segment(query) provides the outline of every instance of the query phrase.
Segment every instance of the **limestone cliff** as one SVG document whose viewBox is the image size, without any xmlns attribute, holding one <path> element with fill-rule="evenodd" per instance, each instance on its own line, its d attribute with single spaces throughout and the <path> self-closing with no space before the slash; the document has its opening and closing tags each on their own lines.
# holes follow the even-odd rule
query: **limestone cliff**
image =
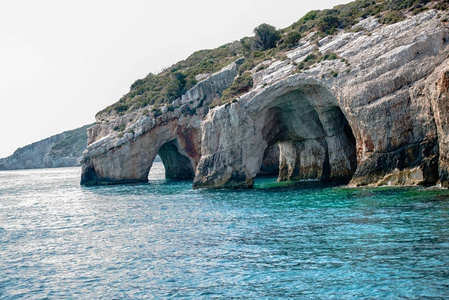
<svg viewBox="0 0 449 300">
<path fill-rule="evenodd" d="M 10 156 L 0 159 L 0 170 L 7 170 L 28 169 L 43 168 L 66 167 L 79 166 L 82 158 L 82 154 L 86 147 L 87 134 L 86 133 L 87 128 L 93 125 L 87 125 L 82 127 L 55 135 L 43 140 L 31 144 L 18 149 Z"/>
<path fill-rule="evenodd" d="M 97 124 L 88 130 L 88 146 L 83 162 L 82 184 L 101 184 L 146 181 L 154 158 L 159 153 L 165 166 L 167 178 L 193 178 L 193 187 L 252 187 L 255 176 L 264 172 L 278 172 L 278 180 L 293 180 L 312 179 L 347 182 L 354 185 L 419 184 L 448 184 L 449 174 L 448 98 L 449 88 L 449 29 L 446 12 L 430 9 L 416 15 L 409 14 L 405 20 L 391 25 L 382 25 L 374 16 L 361 20 L 350 30 L 341 31 L 336 35 L 319 38 L 313 32 L 279 60 L 274 58 L 263 62 L 251 70 L 254 85 L 249 91 L 229 103 L 209 109 L 209 104 L 213 103 L 233 82 L 244 59 L 240 59 L 200 82 L 170 106 L 163 107 L 161 115 L 144 113 L 151 107 L 141 108 L 120 116 L 101 114 L 97 116 Z M 304 63 L 317 55 L 326 53 L 336 59 L 322 60 L 304 68 Z"/>
</svg>

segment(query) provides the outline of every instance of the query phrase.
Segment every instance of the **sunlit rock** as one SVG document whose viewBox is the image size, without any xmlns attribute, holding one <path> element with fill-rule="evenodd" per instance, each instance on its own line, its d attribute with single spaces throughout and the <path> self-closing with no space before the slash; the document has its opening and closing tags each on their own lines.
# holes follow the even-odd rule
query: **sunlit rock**
<svg viewBox="0 0 449 300">
<path fill-rule="evenodd" d="M 220 97 L 222 91 L 232 84 L 242 60 L 228 66 L 218 73 L 201 77 L 202 81 L 175 102 L 173 111 L 165 110 L 161 116 L 143 116 L 142 108 L 118 118 L 100 116 L 108 122 L 100 122 L 89 130 L 89 148 L 84 154 L 82 184 L 96 184 L 146 181 L 154 158 L 159 153 L 165 165 L 168 178 L 193 178 L 194 188 L 251 188 L 257 174 L 278 172 L 278 180 L 313 180 L 345 182 L 352 185 L 433 184 L 439 181 L 448 186 L 449 172 L 448 90 L 449 86 L 449 27 L 437 11 L 431 9 L 392 25 L 382 25 L 374 18 L 368 18 L 355 25 L 366 29 L 343 32 L 314 42 L 305 39 L 294 49 L 286 53 L 287 60 L 266 60 L 262 69 L 253 68 L 253 88 L 232 102 L 209 109 L 209 104 Z M 302 62 L 311 52 L 317 50 L 321 53 L 334 53 L 339 59 L 321 61 L 304 70 L 298 71 L 296 65 Z M 123 128 L 121 133 L 113 128 Z"/>
</svg>

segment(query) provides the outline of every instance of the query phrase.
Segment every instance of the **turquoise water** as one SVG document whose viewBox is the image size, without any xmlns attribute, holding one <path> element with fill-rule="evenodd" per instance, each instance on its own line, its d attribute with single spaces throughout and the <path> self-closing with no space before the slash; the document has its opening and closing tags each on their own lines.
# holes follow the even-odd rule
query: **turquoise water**
<svg viewBox="0 0 449 300">
<path fill-rule="evenodd" d="M 156 163 L 148 184 L 87 187 L 79 186 L 80 168 L 0 172 L 0 299 L 163 299 L 167 298 L 212 299 L 449 299 L 449 190 L 412 188 L 363 188 L 355 189 L 322 186 L 312 183 L 275 185 L 272 178 L 259 179 L 254 190 L 191 190 L 191 182 L 167 181 L 163 179 L 163 167 Z"/>
</svg>

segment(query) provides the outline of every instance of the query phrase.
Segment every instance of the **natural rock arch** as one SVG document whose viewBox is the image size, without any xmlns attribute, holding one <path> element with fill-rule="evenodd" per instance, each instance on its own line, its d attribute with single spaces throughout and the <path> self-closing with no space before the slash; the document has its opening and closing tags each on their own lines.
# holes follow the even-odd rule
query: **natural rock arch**
<svg viewBox="0 0 449 300">
<path fill-rule="evenodd" d="M 189 179 L 193 178 L 193 174 L 200 157 L 200 129 L 179 123 L 178 119 L 173 118 L 162 122 L 136 138 L 131 137 L 120 145 L 116 146 L 110 151 L 106 151 L 100 155 L 87 158 L 84 159 L 82 174 L 81 183 L 85 185 L 108 184 L 144 182 L 148 181 L 148 177 L 149 173 L 157 154 L 159 154 L 164 164 L 167 178 L 172 179 Z"/>
<path fill-rule="evenodd" d="M 181 147 L 178 140 L 173 140 L 166 143 L 159 148 L 158 155 L 160 156 L 165 169 L 165 175 L 166 179 L 183 180 L 190 179 L 194 179 L 194 172 L 196 165 L 194 159 L 190 158 L 188 155 Z"/>
<path fill-rule="evenodd" d="M 279 180 L 318 179 L 324 181 L 349 181 L 357 168 L 356 149 L 356 142 L 348 121 L 338 104 L 337 100 L 333 94 L 315 80 L 282 82 L 282 86 L 273 86 L 250 100 L 244 108 L 239 102 L 216 109 L 203 124 L 202 155 L 194 181 L 194 187 L 252 187 L 254 177 L 266 168 L 263 164 L 271 147 L 277 144 L 279 148 Z"/>
<path fill-rule="evenodd" d="M 339 107 L 335 98 L 330 92 L 320 85 L 314 84 L 301 86 L 276 98 L 269 104 L 267 113 L 264 118 L 266 122 L 263 129 L 264 138 L 267 143 L 267 149 L 276 144 L 279 148 L 279 174 L 278 181 L 294 180 L 317 179 L 324 181 L 349 181 L 356 169 L 356 142 L 348 121 Z"/>
</svg>

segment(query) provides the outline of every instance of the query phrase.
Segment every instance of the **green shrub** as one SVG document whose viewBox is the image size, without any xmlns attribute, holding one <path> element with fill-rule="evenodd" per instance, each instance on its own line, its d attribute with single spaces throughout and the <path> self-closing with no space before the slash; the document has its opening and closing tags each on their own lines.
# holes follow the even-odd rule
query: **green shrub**
<svg viewBox="0 0 449 300">
<path fill-rule="evenodd" d="M 116 131 L 122 132 L 123 131 L 127 128 L 126 127 L 123 123 L 122 125 L 113 127 L 113 130 Z"/>
<path fill-rule="evenodd" d="M 431 8 L 436 9 L 442 11 L 444 11 L 448 9 L 449 7 L 449 1 L 442 1 L 437 3 Z"/>
<path fill-rule="evenodd" d="M 300 22 L 305 23 L 310 20 L 315 20 L 317 16 L 320 11 L 318 10 L 314 10 L 312 11 L 311 11 L 307 13 L 300 19 Z"/>
<path fill-rule="evenodd" d="M 337 16 L 331 15 L 327 15 L 320 19 L 317 25 L 318 30 L 328 34 L 333 34 L 340 25 L 340 20 Z"/>
<path fill-rule="evenodd" d="M 313 63 L 318 61 L 319 54 L 314 53 L 310 53 L 312 54 L 307 55 L 303 62 L 305 63 L 309 62 L 313 62 Z"/>
<path fill-rule="evenodd" d="M 129 106 L 125 104 L 121 103 L 119 103 L 114 107 L 114 111 L 117 113 L 119 113 L 126 112 L 129 108 Z"/>
<path fill-rule="evenodd" d="M 254 61 L 250 59 L 247 59 L 239 68 L 238 72 L 240 76 L 244 71 L 250 70 L 255 67 L 254 62 Z"/>
<path fill-rule="evenodd" d="M 153 117 L 156 118 L 161 115 L 162 115 L 162 113 L 161 109 L 157 107 L 153 107 L 151 110 L 153 114 Z"/>
<path fill-rule="evenodd" d="M 298 41 L 301 39 L 301 35 L 299 32 L 293 31 L 291 33 L 290 31 L 284 39 L 284 43 L 285 47 L 290 48 L 291 48 L 297 45 Z"/>
<path fill-rule="evenodd" d="M 304 70 L 306 70 L 311 66 L 322 61 L 329 60 L 333 60 L 338 59 L 338 55 L 334 53 L 328 53 L 323 55 L 319 52 L 317 50 L 316 52 L 309 54 L 302 62 L 297 65 L 297 71 Z"/>
<path fill-rule="evenodd" d="M 236 78 L 231 86 L 227 89 L 223 91 L 221 99 L 221 103 L 226 103 L 226 102 L 235 98 L 240 95 L 249 91 L 253 86 L 253 82 L 251 74 L 248 72 L 244 72 L 244 73 Z"/>
<path fill-rule="evenodd" d="M 211 73 L 215 72 L 236 59 L 236 54 L 231 51 L 227 44 L 216 49 L 210 50 L 202 50 L 194 53 L 186 59 L 166 69 L 157 75 L 150 73 L 144 78 L 136 80 L 131 86 L 130 92 L 122 97 L 120 101 L 102 110 L 98 114 L 114 111 L 117 113 L 123 113 L 132 106 L 135 109 L 149 105 L 154 105 L 159 106 L 168 103 L 170 103 L 196 84 L 195 76 L 204 73 Z"/>
<path fill-rule="evenodd" d="M 249 57 L 251 54 L 253 50 L 254 42 L 254 38 L 249 37 L 245 37 L 240 40 L 242 56 L 243 54 L 245 57 Z"/>
<path fill-rule="evenodd" d="M 256 72 L 258 72 L 263 70 L 267 68 L 268 66 L 269 65 L 262 64 L 258 66 L 256 70 Z"/>
<path fill-rule="evenodd" d="M 346 58 L 341 58 L 341 60 L 339 61 L 343 62 L 348 66 L 350 66 L 350 64 Z"/>
<path fill-rule="evenodd" d="M 323 60 L 333 60 L 338 59 L 338 56 L 334 53 L 328 53 L 330 54 L 326 54 L 323 56 Z"/>
<path fill-rule="evenodd" d="M 139 79 L 137 80 L 131 85 L 130 90 L 136 89 L 137 88 L 141 86 L 145 83 L 142 79 Z"/>
<path fill-rule="evenodd" d="M 403 18 L 400 12 L 394 11 L 389 11 L 379 19 L 379 22 L 383 24 L 393 24 L 398 22 L 402 20 Z"/>
<path fill-rule="evenodd" d="M 375 16 L 379 14 L 384 11 L 385 11 L 385 7 L 384 3 L 379 4 L 375 5 L 368 10 L 370 16 Z"/>
<path fill-rule="evenodd" d="M 424 11 L 429 10 L 429 7 L 417 7 L 419 8 L 415 8 L 412 12 L 413 15 L 416 15 Z"/>
<path fill-rule="evenodd" d="M 399 10 L 409 8 L 416 5 L 424 5 L 431 1 L 429 0 L 391 0 L 388 2 L 387 9 L 392 10 Z"/>
<path fill-rule="evenodd" d="M 356 27 L 352 29 L 352 32 L 357 33 L 358 32 L 365 31 L 367 30 L 363 27 Z"/>
<path fill-rule="evenodd" d="M 255 51 L 254 50 L 253 55 L 255 58 L 260 58 L 265 56 L 265 52 L 263 51 Z"/>
<path fill-rule="evenodd" d="M 173 112 L 174 110 L 173 104 L 169 104 L 167 105 L 166 106 L 168 111 L 169 111 Z"/>
<path fill-rule="evenodd" d="M 306 66 L 304 62 L 302 62 L 298 64 L 296 68 L 298 72 L 299 71 L 300 71 L 306 68 Z"/>
</svg>

